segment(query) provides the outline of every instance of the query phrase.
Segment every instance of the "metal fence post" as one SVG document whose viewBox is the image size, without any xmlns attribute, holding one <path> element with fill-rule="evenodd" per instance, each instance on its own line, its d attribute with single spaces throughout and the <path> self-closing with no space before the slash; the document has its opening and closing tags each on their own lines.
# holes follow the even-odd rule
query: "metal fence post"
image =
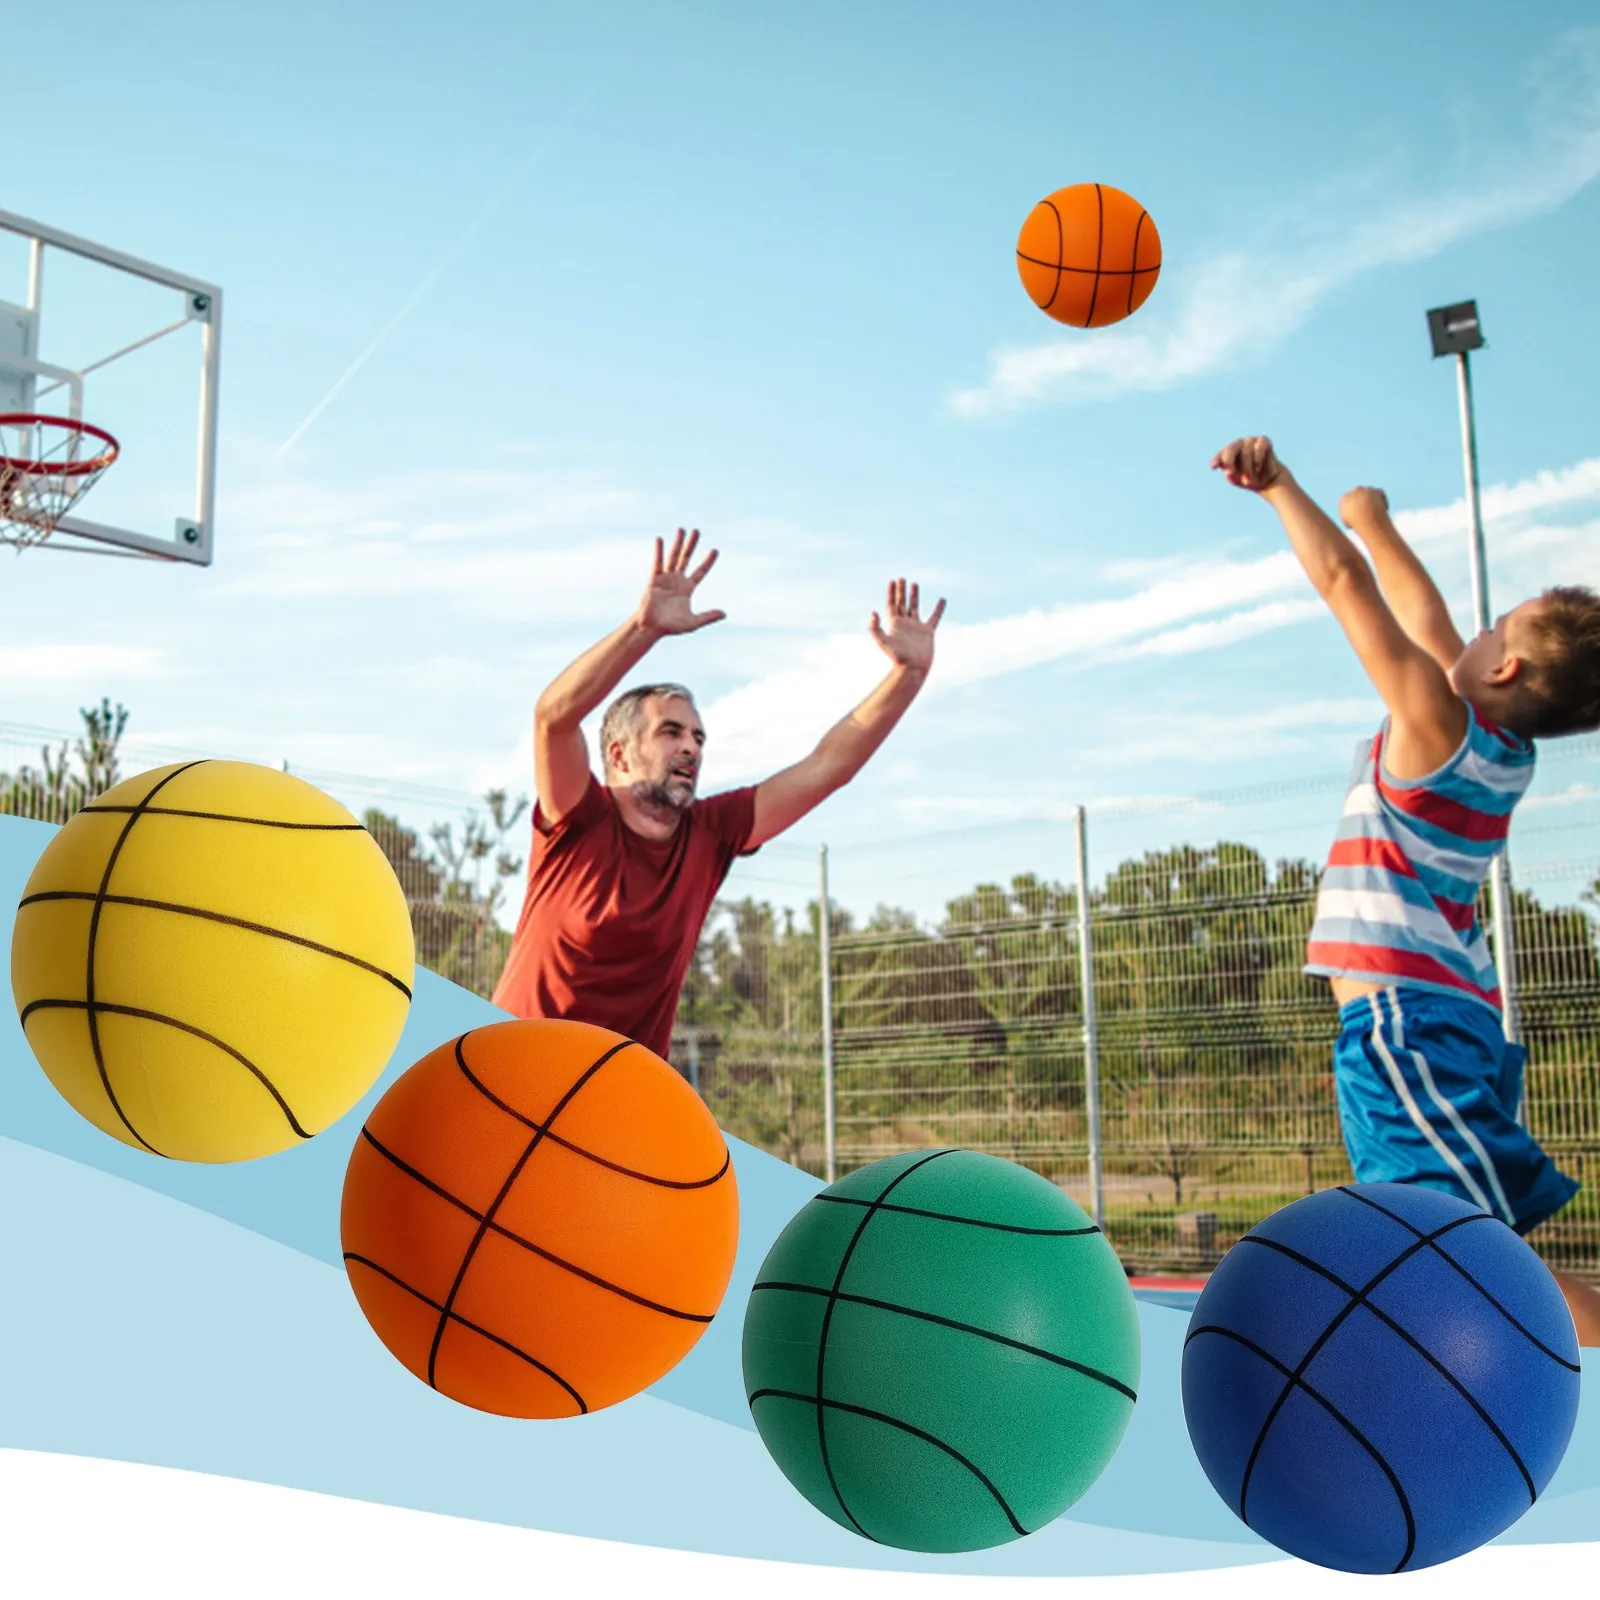
<svg viewBox="0 0 1600 1600">
<path fill-rule="evenodd" d="M 829 890 L 827 845 L 819 847 L 820 902 L 819 909 L 819 949 L 821 988 L 821 1008 L 825 1166 L 825 1182 L 832 1184 L 836 1177 L 835 1073 L 831 946 L 831 902 Z"/>
<path fill-rule="evenodd" d="M 1096 1018 L 1092 952 L 1086 813 L 1082 804 L 1074 808 L 1077 864 L 1080 985 L 1082 1000 L 1085 1098 L 1092 1219 L 1104 1231 L 1104 1204 L 1098 1074 Z"/>
</svg>

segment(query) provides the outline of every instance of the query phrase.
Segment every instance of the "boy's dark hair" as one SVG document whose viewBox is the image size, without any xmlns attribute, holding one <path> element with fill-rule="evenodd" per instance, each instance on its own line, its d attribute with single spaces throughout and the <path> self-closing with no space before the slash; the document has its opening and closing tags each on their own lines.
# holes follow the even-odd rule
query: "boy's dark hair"
<svg viewBox="0 0 1600 1600">
<path fill-rule="evenodd" d="M 1532 647 L 1527 663 L 1529 670 L 1516 730 L 1529 738 L 1552 737 L 1600 728 L 1600 599 L 1589 587 L 1560 586 L 1544 590 L 1526 623 Z"/>
</svg>

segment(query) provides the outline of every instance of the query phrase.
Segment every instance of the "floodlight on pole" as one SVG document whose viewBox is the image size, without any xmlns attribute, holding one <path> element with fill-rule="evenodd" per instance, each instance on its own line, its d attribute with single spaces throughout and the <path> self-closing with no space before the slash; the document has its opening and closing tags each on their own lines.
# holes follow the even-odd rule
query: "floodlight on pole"
<svg viewBox="0 0 1600 1600">
<path fill-rule="evenodd" d="M 1469 532 L 1469 561 L 1471 574 L 1474 632 L 1482 632 L 1491 625 L 1485 540 L 1482 519 L 1469 354 L 1485 344 L 1475 300 L 1428 310 L 1427 316 L 1434 358 L 1456 357 Z M 1493 949 L 1502 1005 L 1503 1029 L 1508 1040 L 1516 1041 L 1519 1030 L 1515 1007 L 1515 967 L 1512 905 L 1506 852 L 1502 851 L 1492 863 L 1489 879 L 1491 911 L 1494 928 Z"/>
</svg>

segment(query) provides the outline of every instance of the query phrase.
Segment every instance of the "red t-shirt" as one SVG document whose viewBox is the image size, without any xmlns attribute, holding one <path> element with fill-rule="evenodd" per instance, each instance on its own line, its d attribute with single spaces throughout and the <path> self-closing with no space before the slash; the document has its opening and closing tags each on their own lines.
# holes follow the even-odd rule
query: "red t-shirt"
<svg viewBox="0 0 1600 1600">
<path fill-rule="evenodd" d="M 703 922 L 734 859 L 744 853 L 754 825 L 754 787 L 746 787 L 694 802 L 671 837 L 657 842 L 629 830 L 609 789 L 591 774 L 587 790 L 576 807 L 552 826 L 535 807 L 527 891 L 507 963 L 493 996 L 494 1003 L 517 1016 L 574 1019 L 610 1028 L 667 1057 L 680 990 L 696 949 Z"/>
</svg>

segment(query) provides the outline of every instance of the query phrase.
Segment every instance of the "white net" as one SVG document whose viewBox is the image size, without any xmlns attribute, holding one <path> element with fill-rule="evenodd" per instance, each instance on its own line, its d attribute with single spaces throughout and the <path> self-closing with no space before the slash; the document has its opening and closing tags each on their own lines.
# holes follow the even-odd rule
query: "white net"
<svg viewBox="0 0 1600 1600">
<path fill-rule="evenodd" d="M 118 456 L 118 446 L 112 436 L 73 419 L 29 414 L 0 415 L 0 540 L 20 549 L 40 543 L 54 531 L 60 521 Z"/>
</svg>

